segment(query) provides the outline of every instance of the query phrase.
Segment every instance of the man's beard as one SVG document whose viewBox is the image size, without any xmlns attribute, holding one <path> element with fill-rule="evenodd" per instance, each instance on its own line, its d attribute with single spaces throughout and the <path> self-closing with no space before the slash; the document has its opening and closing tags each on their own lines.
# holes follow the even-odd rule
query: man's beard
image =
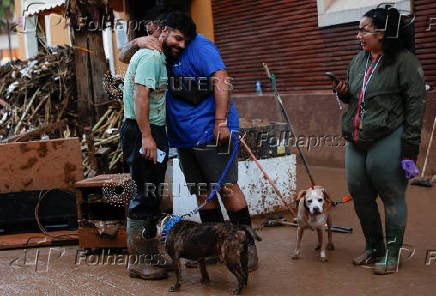
<svg viewBox="0 0 436 296">
<path fill-rule="evenodd" d="M 168 60 L 169 59 L 174 60 L 178 58 L 179 57 L 183 50 L 183 49 L 177 46 L 169 46 L 167 42 L 167 38 L 169 37 L 165 37 L 162 43 L 162 48 L 164 53 Z M 176 54 L 174 54 L 172 50 L 175 48 L 179 50 L 180 51 Z"/>
</svg>

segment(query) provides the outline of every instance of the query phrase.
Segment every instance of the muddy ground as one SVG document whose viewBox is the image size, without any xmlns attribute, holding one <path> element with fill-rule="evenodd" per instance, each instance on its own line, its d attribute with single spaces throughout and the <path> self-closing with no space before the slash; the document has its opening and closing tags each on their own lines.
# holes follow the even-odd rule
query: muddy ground
<svg viewBox="0 0 436 296">
<path fill-rule="evenodd" d="M 358 267 L 351 265 L 351 258 L 363 249 L 363 237 L 352 204 L 340 205 L 331 211 L 334 225 L 349 226 L 355 228 L 352 234 L 334 234 L 335 251 L 328 251 L 329 262 L 324 264 L 320 262 L 318 252 L 314 251 L 315 244 L 315 232 L 307 231 L 303 240 L 303 257 L 297 261 L 290 260 L 295 244 L 296 229 L 289 227 L 264 228 L 260 234 L 264 240 L 257 245 L 260 261 L 258 270 L 250 274 L 248 287 L 243 291 L 243 295 L 416 295 L 435 295 L 436 283 L 436 260 L 431 261 L 431 265 L 426 265 L 427 250 L 436 250 L 436 188 L 427 188 L 411 186 L 408 190 L 409 219 L 405 242 L 416 250 L 414 256 L 402 265 L 399 272 L 388 276 L 375 276 L 369 268 Z M 23 250 L 0 251 L 0 295 L 142 295 L 229 295 L 236 284 L 236 280 L 222 264 L 208 266 L 211 281 L 206 285 L 200 284 L 200 275 L 197 269 L 184 269 L 182 286 L 179 292 L 173 293 L 168 292 L 168 288 L 175 281 L 175 276 L 172 272 L 167 280 L 155 281 L 147 281 L 129 278 L 123 265 L 92 265 L 85 262 L 76 263 L 77 246 L 66 246 L 57 248 L 45 248 L 29 250 L 27 256 Z M 313 167 L 316 182 L 325 186 L 333 199 L 337 200 L 347 194 L 343 169 Z M 306 188 L 309 184 L 302 168 L 298 168 L 298 189 Z M 25 254 L 28 262 L 23 264 Z M 261 220 L 256 220 L 255 224 L 259 224 Z"/>
</svg>

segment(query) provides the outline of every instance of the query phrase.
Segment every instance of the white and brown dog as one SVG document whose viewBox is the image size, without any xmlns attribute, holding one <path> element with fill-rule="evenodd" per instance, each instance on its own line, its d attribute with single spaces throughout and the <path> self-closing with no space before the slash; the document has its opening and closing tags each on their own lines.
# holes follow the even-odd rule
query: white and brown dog
<svg viewBox="0 0 436 296">
<path fill-rule="evenodd" d="M 315 249 L 320 251 L 320 256 L 321 262 L 327 262 L 326 250 L 334 250 L 334 246 L 332 242 L 331 219 L 327 211 L 331 203 L 323 187 L 319 186 L 315 186 L 314 188 L 310 188 L 306 190 L 300 191 L 297 197 L 299 201 L 297 219 L 298 223 L 297 236 L 297 242 L 295 252 L 292 258 L 293 260 L 300 258 L 302 250 L 301 249 L 301 243 L 304 231 L 309 228 L 317 231 L 318 237 L 318 245 Z M 328 226 L 328 244 L 325 244 L 324 238 L 325 224 Z"/>
</svg>

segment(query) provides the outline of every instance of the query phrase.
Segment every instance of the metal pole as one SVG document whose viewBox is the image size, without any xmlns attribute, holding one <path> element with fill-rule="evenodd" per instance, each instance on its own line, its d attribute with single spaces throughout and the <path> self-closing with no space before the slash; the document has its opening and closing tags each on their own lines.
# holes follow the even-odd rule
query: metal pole
<svg viewBox="0 0 436 296">
<path fill-rule="evenodd" d="M 10 26 L 9 19 L 7 19 L 7 23 L 8 39 L 9 53 L 10 57 L 10 61 L 12 61 L 12 46 L 11 41 L 10 30 Z"/>
</svg>

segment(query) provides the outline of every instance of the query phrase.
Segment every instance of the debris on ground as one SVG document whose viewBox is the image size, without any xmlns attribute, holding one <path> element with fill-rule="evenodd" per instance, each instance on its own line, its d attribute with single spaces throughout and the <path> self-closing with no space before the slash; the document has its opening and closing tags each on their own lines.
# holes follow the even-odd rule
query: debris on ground
<svg viewBox="0 0 436 296">
<path fill-rule="evenodd" d="M 104 170 L 104 173 L 118 173 L 123 171 L 122 154 L 121 148 L 119 144 L 119 129 L 121 126 L 124 112 L 122 99 L 123 95 L 123 77 L 106 74 L 104 81 L 104 87 L 110 100 L 110 104 L 107 110 L 92 128 L 87 137 L 82 140 L 81 150 L 86 154 L 83 163 L 85 176 L 91 177 L 98 173 L 97 162 L 95 155 L 100 148 L 107 148 L 104 153 L 109 162 Z"/>
<path fill-rule="evenodd" d="M 119 144 L 119 136 L 118 131 L 121 125 L 123 117 L 123 105 L 122 101 L 123 83 L 123 77 L 107 74 L 103 82 L 108 95 L 107 109 L 103 116 L 99 118 L 93 127 L 82 127 L 78 123 L 76 88 L 73 48 L 68 46 L 57 46 L 47 48 L 45 53 L 41 53 L 37 56 L 25 61 L 16 60 L 0 67 L 0 142 L 6 143 L 32 141 L 74 137 L 82 137 L 81 148 L 83 156 L 83 163 L 85 176 L 98 174 L 94 155 L 104 149 L 105 155 L 109 160 L 103 173 L 118 173 L 123 172 L 122 154 Z"/>
<path fill-rule="evenodd" d="M 24 61 L 17 60 L 0 67 L 0 140 L 8 142 L 38 140 L 48 138 L 52 139 L 64 137 L 77 136 L 77 107 L 75 93 L 75 75 L 72 51 L 72 47 L 56 46 L 47 49 L 47 54 L 40 54 L 34 58 Z"/>
</svg>

